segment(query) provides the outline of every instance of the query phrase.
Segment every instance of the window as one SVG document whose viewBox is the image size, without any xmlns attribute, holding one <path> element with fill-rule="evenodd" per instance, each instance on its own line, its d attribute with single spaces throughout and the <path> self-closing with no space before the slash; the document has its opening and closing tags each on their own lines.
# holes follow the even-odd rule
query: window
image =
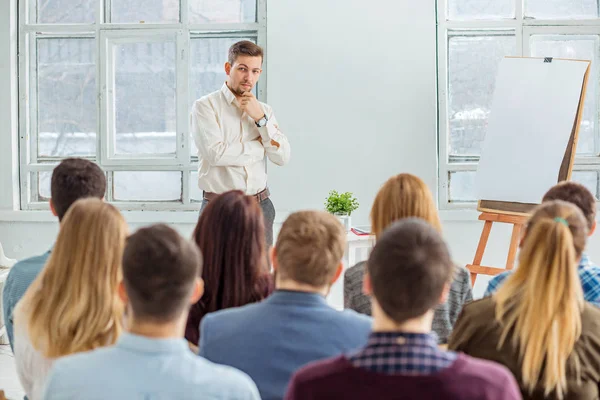
<svg viewBox="0 0 600 400">
<path fill-rule="evenodd" d="M 266 0 L 19 0 L 19 115 L 21 174 L 21 209 L 45 209 L 50 195 L 51 170 L 63 158 L 71 156 L 83 157 L 98 163 L 107 174 L 107 199 L 123 209 L 152 210 L 196 210 L 202 197 L 197 185 L 197 150 L 188 130 L 189 112 L 194 100 L 220 88 L 226 78 L 223 68 L 229 46 L 239 40 L 250 40 L 264 46 L 266 30 Z M 266 78 L 264 73 L 255 93 L 260 98 L 265 98 Z"/>
<path fill-rule="evenodd" d="M 600 146 L 599 125 L 600 27 L 599 0 L 438 0 L 438 92 L 439 114 L 439 199 L 441 209 L 463 208 L 476 202 L 475 177 L 482 142 L 485 136 L 498 66 L 501 59 L 506 56 L 559 57 L 592 60 L 592 66 L 580 130 L 573 179 L 585 185 L 599 198 Z"/>
</svg>

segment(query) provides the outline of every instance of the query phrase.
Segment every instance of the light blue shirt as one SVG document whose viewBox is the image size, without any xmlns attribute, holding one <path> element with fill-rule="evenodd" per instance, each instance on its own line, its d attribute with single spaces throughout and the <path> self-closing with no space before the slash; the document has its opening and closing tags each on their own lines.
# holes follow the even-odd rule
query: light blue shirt
<svg viewBox="0 0 600 400">
<path fill-rule="evenodd" d="M 43 398 L 47 400 L 62 399 L 93 400 L 168 400 L 227 399 L 260 400 L 258 389 L 252 380 L 244 373 L 234 368 L 215 364 L 192 353 L 184 339 L 155 339 L 124 333 L 115 345 L 58 359 L 55 363 L 47 380 Z"/>
<path fill-rule="evenodd" d="M 11 347 L 14 351 L 13 336 L 13 312 L 16 305 L 24 295 L 31 284 L 39 274 L 45 265 L 51 252 L 49 251 L 42 255 L 22 260 L 15 264 L 10 270 L 4 285 L 2 296 L 2 310 L 5 323 L 6 329 Z"/>
</svg>

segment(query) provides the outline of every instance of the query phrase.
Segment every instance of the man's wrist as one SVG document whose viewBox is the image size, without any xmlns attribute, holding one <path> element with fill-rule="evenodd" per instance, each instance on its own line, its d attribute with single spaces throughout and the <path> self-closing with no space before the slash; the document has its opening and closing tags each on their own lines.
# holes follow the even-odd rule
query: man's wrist
<svg viewBox="0 0 600 400">
<path fill-rule="evenodd" d="M 266 119 L 266 114 L 261 114 L 263 115 L 258 118 L 256 118 L 254 119 L 255 123 L 257 123 L 264 118 Z"/>
</svg>

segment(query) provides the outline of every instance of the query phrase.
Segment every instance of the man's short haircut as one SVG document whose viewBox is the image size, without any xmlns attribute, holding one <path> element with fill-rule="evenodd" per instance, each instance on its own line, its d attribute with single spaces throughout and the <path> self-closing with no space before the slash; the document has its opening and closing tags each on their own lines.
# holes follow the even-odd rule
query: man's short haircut
<svg viewBox="0 0 600 400">
<path fill-rule="evenodd" d="M 66 158 L 57 166 L 53 170 L 51 181 L 51 200 L 59 220 L 63 218 L 70 206 L 76 201 L 82 198 L 93 197 L 101 199 L 104 197 L 106 190 L 106 177 L 104 173 L 98 165 L 88 160 L 79 158 Z"/>
<path fill-rule="evenodd" d="M 284 280 L 289 280 L 317 287 L 322 287 L 328 284 L 333 280 L 344 253 L 346 242 L 346 232 L 337 218 L 328 213 L 320 211 L 302 211 L 291 214 L 284 223 L 278 235 L 276 245 L 276 256 L 278 264 L 277 275 Z"/>
<path fill-rule="evenodd" d="M 229 64 L 233 65 L 237 59 L 238 56 L 242 55 L 254 57 L 261 57 L 261 64 L 263 57 L 263 50 L 261 47 L 250 41 L 245 40 L 234 43 L 229 49 L 228 56 L 228 60 Z"/>
<path fill-rule="evenodd" d="M 373 294 L 384 313 L 397 323 L 402 323 L 410 319 L 424 315 L 427 311 L 437 306 L 445 285 L 452 280 L 454 268 L 448 248 L 441 236 L 434 228 L 425 221 L 415 218 L 407 218 L 394 223 L 378 239 L 367 262 L 367 269 L 371 279 Z"/>
<path fill-rule="evenodd" d="M 548 190 L 541 201 L 544 202 L 555 200 L 561 200 L 575 205 L 581 210 L 587 222 L 588 231 L 592 229 L 595 221 L 596 213 L 596 200 L 594 196 L 586 187 L 581 184 L 569 181 L 565 181 L 559 183 Z"/>
<path fill-rule="evenodd" d="M 125 286 L 130 303 L 136 318 L 158 322 L 166 322 L 174 320 L 190 305 L 189 300 L 195 280 L 200 276 L 202 265 L 200 252 L 194 243 L 183 238 L 175 230 L 164 224 L 158 224 L 148 227 L 142 228 L 128 238 L 123 257 L 123 276 Z"/>
</svg>

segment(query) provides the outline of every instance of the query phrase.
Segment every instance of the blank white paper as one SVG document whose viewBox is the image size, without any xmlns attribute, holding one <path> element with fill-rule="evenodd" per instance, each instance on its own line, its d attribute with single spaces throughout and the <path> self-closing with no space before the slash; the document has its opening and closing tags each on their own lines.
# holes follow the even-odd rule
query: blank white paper
<svg viewBox="0 0 600 400">
<path fill-rule="evenodd" d="M 539 203 L 547 190 L 557 183 L 559 171 L 572 130 L 577 111 L 583 82 L 588 63 L 553 59 L 551 63 L 545 63 L 543 59 L 517 58 L 506 58 L 501 61 L 488 126 L 476 177 L 478 199 L 526 203 Z"/>
</svg>

